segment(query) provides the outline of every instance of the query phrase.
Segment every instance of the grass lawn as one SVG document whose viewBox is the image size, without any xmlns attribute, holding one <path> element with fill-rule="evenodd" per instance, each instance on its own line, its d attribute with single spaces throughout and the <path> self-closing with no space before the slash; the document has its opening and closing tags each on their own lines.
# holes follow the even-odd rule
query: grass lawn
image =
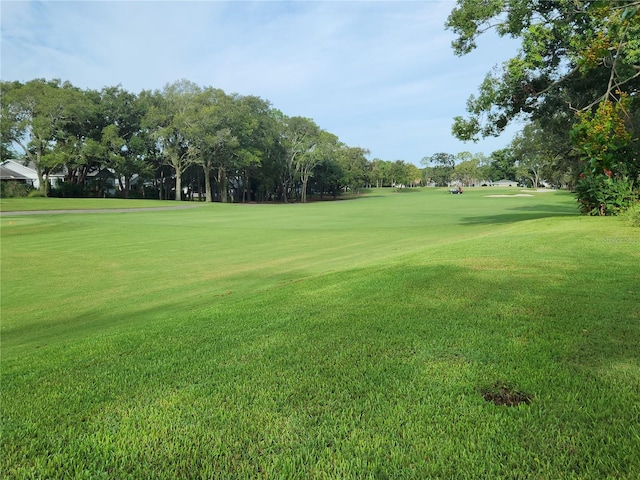
<svg viewBox="0 0 640 480">
<path fill-rule="evenodd" d="M 0 211 L 5 212 L 48 210 L 82 210 L 105 209 L 122 209 L 153 208 L 179 205 L 177 202 L 139 199 L 114 199 L 92 198 L 51 198 L 35 197 L 33 198 L 4 198 L 0 199 Z"/>
<path fill-rule="evenodd" d="M 431 189 L 402 194 L 380 189 L 361 199 L 300 205 L 208 205 L 189 210 L 16 216 L 1 217 L 1 406 L 0 478 L 450 478 L 635 479 L 640 476 L 640 233 L 616 218 L 580 217 L 573 196 L 559 191 L 495 198 L 486 195 L 522 193 L 515 189 L 468 189 L 462 196 Z"/>
</svg>

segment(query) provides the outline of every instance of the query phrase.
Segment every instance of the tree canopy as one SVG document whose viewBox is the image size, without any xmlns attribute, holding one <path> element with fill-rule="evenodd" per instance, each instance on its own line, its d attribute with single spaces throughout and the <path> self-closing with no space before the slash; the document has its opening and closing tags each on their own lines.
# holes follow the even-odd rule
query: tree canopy
<svg viewBox="0 0 640 480">
<path fill-rule="evenodd" d="M 535 134 L 545 145 L 547 161 L 562 150 L 564 158 L 574 157 L 582 163 L 582 168 L 573 170 L 574 177 L 592 177 L 609 172 L 624 182 L 638 180 L 640 165 L 637 154 L 640 148 L 640 0 L 603 1 L 596 0 L 458 0 L 445 25 L 457 35 L 452 45 L 456 54 L 465 55 L 477 47 L 476 39 L 491 28 L 500 36 L 520 39 L 521 45 L 518 54 L 489 73 L 479 87 L 479 92 L 467 100 L 468 117 L 455 117 L 452 129 L 455 136 L 464 141 L 499 135 L 514 119 L 536 123 L 521 141 Z M 572 142 L 571 152 L 566 149 L 568 139 Z M 529 168 L 534 184 L 537 175 Z"/>
<path fill-rule="evenodd" d="M 2 131 L 2 159 L 17 158 L 37 169 L 43 195 L 48 195 L 48 175 L 55 173 L 64 174 L 64 183 L 57 185 L 52 194 L 63 196 L 106 195 L 106 182 L 97 180 L 100 174 L 112 177 L 122 197 L 131 195 L 180 200 L 196 196 L 207 201 L 306 201 L 308 193 L 335 195 L 339 192 L 356 192 L 369 185 L 416 184 L 422 176 L 415 166 L 399 161 L 367 160 L 367 149 L 350 147 L 306 117 L 285 115 L 260 97 L 229 94 L 220 89 L 200 86 L 188 80 L 179 80 L 154 91 L 144 90 L 137 94 L 128 91 L 120 86 L 106 87 L 100 91 L 80 89 L 60 80 L 35 79 L 28 82 L 0 82 Z M 386 172 L 384 177 L 374 175 L 374 162 Z"/>
<path fill-rule="evenodd" d="M 453 132 L 461 139 L 473 140 L 480 137 L 499 134 L 511 120 L 522 114 L 532 118 L 551 119 L 559 108 L 563 112 L 588 111 L 603 101 L 621 102 L 623 95 L 636 96 L 640 86 L 640 2 L 627 0 L 616 1 L 544 0 L 460 0 L 448 18 L 447 25 L 458 36 L 452 45 L 456 54 L 464 55 L 476 48 L 476 38 L 491 28 L 501 35 L 521 39 L 521 47 L 517 55 L 503 63 L 502 67 L 488 73 L 477 94 L 468 100 L 469 118 L 456 117 Z"/>
</svg>

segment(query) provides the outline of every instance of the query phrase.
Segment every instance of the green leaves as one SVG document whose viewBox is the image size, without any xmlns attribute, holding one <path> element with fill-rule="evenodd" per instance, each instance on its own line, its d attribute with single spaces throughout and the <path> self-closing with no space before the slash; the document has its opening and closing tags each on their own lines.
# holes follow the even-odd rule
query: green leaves
<svg viewBox="0 0 640 480">
<path fill-rule="evenodd" d="M 457 138 L 463 141 L 478 141 L 480 132 L 480 122 L 478 118 L 471 117 L 473 118 L 466 119 L 461 116 L 456 116 L 451 130 L 453 135 Z"/>
<path fill-rule="evenodd" d="M 640 22 L 639 7 L 636 1 L 612 2 L 582 2 L 578 7 L 572 1 L 540 2 L 532 0 L 510 0 L 499 1 L 460 0 L 445 24 L 459 36 L 454 43 L 454 53 L 462 55 L 475 48 L 475 39 L 488 29 L 495 28 L 500 35 L 510 35 L 523 40 L 520 54 L 502 63 L 501 69 L 488 75 L 479 88 L 479 96 L 470 98 L 467 108 L 470 115 L 466 122 L 456 118 L 453 133 L 462 140 L 498 135 L 506 125 L 521 114 L 534 117 L 547 116 L 561 107 L 566 111 L 587 109 L 621 89 L 631 95 L 639 89 L 638 81 L 631 81 L 639 75 L 637 62 L 640 57 Z M 577 71 L 590 74 L 590 78 L 576 78 Z"/>
<path fill-rule="evenodd" d="M 506 2 L 503 0 L 459 0 L 458 5 L 452 12 L 447 20 L 446 26 L 458 34 L 458 38 L 452 42 L 452 46 L 456 54 L 461 56 L 466 54 L 476 48 L 476 38 L 487 28 L 490 21 L 503 12 Z"/>
<path fill-rule="evenodd" d="M 627 108 L 629 104 L 629 97 L 623 96 L 617 103 L 606 100 L 601 102 L 595 112 L 580 112 L 577 116 L 577 122 L 570 132 L 571 137 L 583 161 L 590 166 L 591 172 L 600 172 L 604 169 L 611 169 L 617 158 L 616 151 L 628 145 L 632 138 L 631 133 L 627 131 L 626 124 Z"/>
<path fill-rule="evenodd" d="M 576 186 L 576 193 L 581 212 L 593 216 L 602 216 L 617 215 L 625 210 L 637 202 L 638 195 L 634 188 L 633 182 L 628 177 L 615 177 L 611 175 L 612 171 L 605 171 L 609 174 L 584 175 L 578 182 Z"/>
<path fill-rule="evenodd" d="M 573 1 L 541 2 L 533 0 L 505 0 L 501 2 L 460 0 L 446 23 L 458 36 L 453 46 L 456 54 L 461 55 L 475 48 L 475 38 L 489 28 L 495 28 L 500 35 L 509 35 L 522 39 L 521 50 L 516 56 L 504 62 L 499 70 L 489 73 L 480 86 L 478 95 L 470 97 L 467 105 L 468 117 L 455 116 L 451 133 L 465 141 L 499 135 L 507 124 L 518 118 L 525 118 L 536 122 L 541 131 L 536 140 L 537 147 L 533 149 L 521 141 L 519 148 L 530 152 L 523 156 L 522 174 L 528 172 L 535 184 L 542 164 L 551 162 L 557 155 L 540 155 L 534 152 L 552 151 L 566 142 L 559 136 L 570 137 L 576 150 L 563 153 L 567 157 L 580 157 L 588 175 L 600 174 L 607 169 L 615 173 L 640 172 L 633 151 L 640 133 L 640 124 L 637 120 L 640 88 L 640 4 L 637 0 L 607 1 Z M 600 185 L 604 196 L 612 189 L 596 182 L 588 188 Z M 589 189 L 583 187 L 578 193 L 581 202 Z M 601 207 L 590 207 L 584 210 L 590 212 Z M 615 211 L 615 208 L 604 207 L 604 211 Z M 601 199 L 594 204 L 608 204 Z M 578 172 L 573 168 L 574 180 Z"/>
</svg>

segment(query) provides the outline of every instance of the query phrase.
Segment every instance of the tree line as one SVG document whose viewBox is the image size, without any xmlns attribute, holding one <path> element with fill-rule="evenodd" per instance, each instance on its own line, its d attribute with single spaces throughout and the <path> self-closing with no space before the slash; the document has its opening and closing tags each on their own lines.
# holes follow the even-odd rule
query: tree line
<svg viewBox="0 0 640 480">
<path fill-rule="evenodd" d="M 574 188 L 574 181 L 558 159 L 552 156 L 534 152 L 538 145 L 534 145 L 531 150 L 523 149 L 523 143 L 529 141 L 529 130 L 526 126 L 524 131 L 518 134 L 507 147 L 492 152 L 488 157 L 481 153 L 473 154 L 467 151 L 461 152 L 456 155 L 444 152 L 440 152 L 423 158 L 421 163 L 425 166 L 424 173 L 427 184 L 437 186 L 447 186 L 453 183 L 458 185 L 467 186 L 490 185 L 494 182 L 507 180 L 515 185 L 537 188 L 542 187 L 548 187 L 570 189 Z"/>
<path fill-rule="evenodd" d="M 207 201 L 306 201 L 308 192 L 335 196 L 343 191 L 357 192 L 365 186 L 416 185 L 422 182 L 422 172 L 414 165 L 403 161 L 367 160 L 367 149 L 347 146 L 335 135 L 319 127 L 312 119 L 298 116 L 289 117 L 260 97 L 229 94 L 214 87 L 202 87 L 184 79 L 167 85 L 161 90 L 132 93 L 119 86 L 86 91 L 61 80 L 34 79 L 25 83 L 4 81 L 0 84 L 2 99 L 2 159 L 16 158 L 29 163 L 37 172 L 42 195 L 50 194 L 48 177 L 57 172 L 64 172 L 64 183 L 57 187 L 62 195 L 77 196 L 98 192 L 87 184 L 88 175 L 107 168 L 119 182 L 120 194 L 127 198 L 131 195 L 180 200 L 195 193 Z"/>
<path fill-rule="evenodd" d="M 36 168 L 45 196 L 48 176 L 54 172 L 65 171 L 65 190 L 83 190 L 88 174 L 107 167 L 118 179 L 123 196 L 131 194 L 131 182 L 137 180 L 136 194 L 140 194 L 140 179 L 157 198 L 182 198 L 181 191 L 196 191 L 209 201 L 306 201 L 307 192 L 334 196 L 343 191 L 357 191 L 365 186 L 474 184 L 504 179 L 536 187 L 542 183 L 575 190 L 582 212 L 599 215 L 616 214 L 639 200 L 640 164 L 640 0 L 546 0 L 458 0 L 445 25 L 457 35 L 452 45 L 455 53 L 462 56 L 475 49 L 478 37 L 492 28 L 498 35 L 521 39 L 521 48 L 515 56 L 490 72 L 467 103 L 468 117 L 455 117 L 451 133 L 465 142 L 499 134 L 514 120 L 526 124 L 507 148 L 485 155 L 437 153 L 422 159 L 423 170 L 401 160 L 367 160 L 368 150 L 347 145 L 306 117 L 287 117 L 267 101 L 255 96 L 241 96 L 182 80 L 155 91 L 129 92 L 120 87 L 106 87 L 100 91 L 82 90 L 65 81 L 36 79 L 28 82 L 1 82 L 1 158 L 16 157 L 29 162 Z"/>
<path fill-rule="evenodd" d="M 287 116 L 259 97 L 228 94 L 220 89 L 199 86 L 185 79 L 167 85 L 161 90 L 132 93 L 118 86 L 86 91 L 61 80 L 35 79 L 27 82 L 0 82 L 2 105 L 2 159 L 15 158 L 29 163 L 36 170 L 42 195 L 79 196 L 104 194 L 103 185 L 86 181 L 95 173 L 108 168 L 119 184 L 119 195 L 179 200 L 193 196 L 209 201 L 229 202 L 306 201 L 308 192 L 336 197 L 340 192 L 356 192 L 365 187 L 434 185 L 445 186 L 452 184 L 477 185 L 503 179 L 537 186 L 544 180 L 559 186 L 570 186 L 561 169 L 545 155 L 532 155 L 523 145 L 533 142 L 526 130 L 517 142 L 488 156 L 463 152 L 457 154 L 439 153 L 422 159 L 423 169 L 402 160 L 367 159 L 367 149 L 347 146 L 335 135 L 320 128 L 311 118 Z M 49 193 L 49 176 L 64 173 L 64 182 Z"/>
</svg>

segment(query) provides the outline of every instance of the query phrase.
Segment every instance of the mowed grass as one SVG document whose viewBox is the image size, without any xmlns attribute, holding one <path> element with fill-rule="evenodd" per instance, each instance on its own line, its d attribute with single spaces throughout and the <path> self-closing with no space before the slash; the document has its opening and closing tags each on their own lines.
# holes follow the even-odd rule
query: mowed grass
<svg viewBox="0 0 640 480">
<path fill-rule="evenodd" d="M 159 207 L 176 206 L 176 202 L 170 201 L 147 200 L 143 199 L 114 199 L 92 198 L 45 198 L 41 197 L 27 198 L 22 197 L 20 198 L 4 198 L 0 199 L 0 212 L 32 211 L 67 210 L 117 209 L 157 208 Z"/>
<path fill-rule="evenodd" d="M 380 189 L 362 199 L 302 205 L 209 205 L 191 210 L 63 215 L 9 216 L 1 217 L 2 383 L 1 478 L 639 478 L 640 466 L 640 231 L 614 218 L 578 217 L 574 197 L 562 192 L 535 193 L 532 197 L 487 198 L 492 193 L 520 193 L 516 190 L 471 189 L 460 197 L 431 189 L 401 195 Z M 530 395 L 531 403 L 509 406 L 487 403 L 482 394 L 504 387 Z"/>
</svg>

